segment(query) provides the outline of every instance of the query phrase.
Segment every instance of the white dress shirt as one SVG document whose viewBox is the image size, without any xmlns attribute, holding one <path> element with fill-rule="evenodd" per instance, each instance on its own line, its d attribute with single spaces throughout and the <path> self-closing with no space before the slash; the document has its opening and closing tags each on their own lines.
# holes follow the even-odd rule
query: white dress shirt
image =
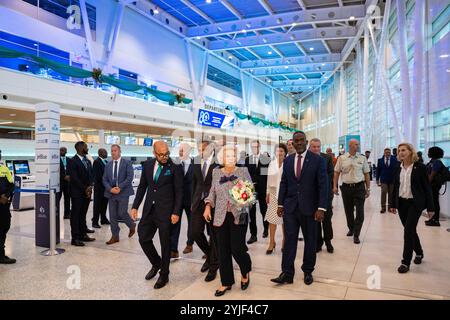
<svg viewBox="0 0 450 320">
<path fill-rule="evenodd" d="M 115 162 L 116 161 L 117 161 L 117 180 L 119 176 L 119 170 L 120 166 L 121 156 L 119 159 L 115 160 L 113 159 L 112 158 L 113 166 L 112 164 L 112 169 L 113 179 L 114 177 L 114 166 L 116 165 Z M 118 182 L 119 181 L 115 182 L 118 183 Z"/>
<path fill-rule="evenodd" d="M 413 163 L 408 167 L 404 167 L 403 163 L 402 165 L 401 163 L 400 182 L 399 193 L 399 197 L 405 199 L 412 199 L 413 197 L 411 189 L 411 176 L 413 167 Z"/>
<path fill-rule="evenodd" d="M 206 170 L 206 175 L 208 172 L 210 167 L 213 160 L 213 154 L 211 154 L 209 158 L 205 160 L 202 157 L 201 160 L 201 167 L 202 169 L 205 162 L 207 163 Z"/>
<path fill-rule="evenodd" d="M 186 175 L 188 171 L 189 167 L 189 166 L 191 163 L 191 159 L 189 156 L 187 159 L 183 160 L 180 161 L 185 164 L 183 165 L 184 171 L 184 175 Z"/>
<path fill-rule="evenodd" d="M 255 164 L 257 168 L 259 165 L 260 153 L 256 155 L 253 154 L 251 157 L 250 165 L 251 164 Z"/>
<path fill-rule="evenodd" d="M 297 167 L 299 156 L 299 155 L 297 152 L 295 156 L 294 167 L 294 173 L 297 178 Z M 303 171 L 303 167 L 307 150 L 306 150 L 300 155 L 302 156 L 301 161 L 301 167 Z"/>
</svg>

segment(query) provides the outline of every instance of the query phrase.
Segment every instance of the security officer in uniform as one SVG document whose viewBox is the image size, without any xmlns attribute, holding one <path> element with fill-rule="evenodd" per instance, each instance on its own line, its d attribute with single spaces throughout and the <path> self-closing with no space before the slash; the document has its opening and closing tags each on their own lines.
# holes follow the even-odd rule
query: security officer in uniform
<svg viewBox="0 0 450 320">
<path fill-rule="evenodd" d="M 10 258 L 5 255 L 5 247 L 6 235 L 10 228 L 11 220 L 10 206 L 12 199 L 14 189 L 14 185 L 12 176 L 7 166 L 0 164 L 0 264 L 12 264 L 16 263 L 16 260 Z M 0 152 L 0 160 L 1 158 L 1 150 Z"/>
<path fill-rule="evenodd" d="M 334 194 L 338 195 L 338 186 L 339 176 L 342 176 L 342 184 L 341 188 L 344 207 L 347 220 L 347 224 L 349 231 L 346 236 L 353 236 L 353 240 L 355 244 L 361 243 L 359 238 L 364 220 L 364 207 L 365 199 L 370 195 L 370 168 L 366 157 L 358 153 L 359 143 L 356 139 L 349 140 L 349 152 L 339 157 L 334 170 L 334 185 L 333 190 Z M 356 211 L 356 218 L 353 212 Z"/>
</svg>

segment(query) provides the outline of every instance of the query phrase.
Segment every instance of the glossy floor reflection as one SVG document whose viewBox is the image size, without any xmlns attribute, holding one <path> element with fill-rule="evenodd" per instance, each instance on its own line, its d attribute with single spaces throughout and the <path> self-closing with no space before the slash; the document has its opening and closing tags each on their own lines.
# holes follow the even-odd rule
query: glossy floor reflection
<svg viewBox="0 0 450 320">
<path fill-rule="evenodd" d="M 317 265 L 314 273 L 315 281 L 310 287 L 303 284 L 303 273 L 299 270 L 304 244 L 299 242 L 296 265 L 297 273 L 293 284 L 280 287 L 271 283 L 270 279 L 280 273 L 281 253 L 281 231 L 277 237 L 277 250 L 270 256 L 265 255 L 268 240 L 261 238 L 262 222 L 258 220 L 260 232 L 257 243 L 250 245 L 253 268 L 250 287 L 244 293 L 237 284 L 221 299 L 450 299 L 450 233 L 445 230 L 450 226 L 449 221 L 442 221 L 440 228 L 424 226 L 425 217 L 420 220 L 418 228 L 425 254 L 423 264 L 419 266 L 412 264 L 410 273 L 399 275 L 396 270 L 401 260 L 403 233 L 398 216 L 379 213 L 379 190 L 374 184 L 372 197 L 366 202 L 366 216 L 360 245 L 355 245 L 346 235 L 347 230 L 341 198 L 334 199 L 334 214 L 333 221 L 335 254 L 330 254 L 324 251 L 318 254 Z M 39 254 L 43 249 L 34 246 L 34 211 L 13 212 L 13 224 L 7 240 L 7 254 L 17 259 L 17 265 L 0 266 L 0 299 L 215 299 L 214 292 L 219 285 L 219 277 L 209 284 L 203 281 L 205 274 L 200 273 L 203 254 L 196 245 L 192 254 L 185 255 L 181 254 L 186 238 L 186 216 L 182 222 L 182 234 L 179 247 L 180 258 L 171 262 L 170 283 L 163 289 L 153 290 L 155 280 L 145 281 L 144 277 L 150 266 L 139 245 L 136 234 L 132 239 L 127 239 L 128 229 L 123 225 L 121 242 L 111 246 L 104 245 L 110 236 L 109 228 L 104 226 L 93 235 L 97 240 L 81 248 L 71 246 L 67 232 L 69 225 L 67 220 L 63 222 L 62 230 L 64 238 L 59 246 L 67 250 L 61 256 L 45 257 Z M 371 270 L 380 270 L 380 288 L 369 289 L 367 283 L 372 283 Z M 239 272 L 235 271 L 236 283 L 239 284 Z M 87 217 L 92 217 L 92 204 Z M 76 276 L 80 275 L 78 283 Z"/>
</svg>

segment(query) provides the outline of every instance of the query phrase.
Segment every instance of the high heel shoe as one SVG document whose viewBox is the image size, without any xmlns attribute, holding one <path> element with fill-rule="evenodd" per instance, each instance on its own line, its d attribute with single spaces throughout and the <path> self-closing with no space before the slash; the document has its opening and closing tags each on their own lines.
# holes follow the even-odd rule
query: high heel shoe
<svg viewBox="0 0 450 320">
<path fill-rule="evenodd" d="M 266 255 L 268 255 L 272 254 L 275 250 L 276 245 L 275 243 L 272 249 L 270 249 L 266 250 Z"/>
<path fill-rule="evenodd" d="M 231 286 L 228 286 L 227 288 L 226 286 L 224 290 L 216 290 L 215 295 L 217 297 L 223 296 L 226 292 L 226 291 L 231 290 Z"/>
<path fill-rule="evenodd" d="M 241 290 L 246 290 L 248 288 L 250 281 L 250 276 L 248 272 L 247 277 L 247 282 L 242 282 L 241 280 Z"/>
</svg>

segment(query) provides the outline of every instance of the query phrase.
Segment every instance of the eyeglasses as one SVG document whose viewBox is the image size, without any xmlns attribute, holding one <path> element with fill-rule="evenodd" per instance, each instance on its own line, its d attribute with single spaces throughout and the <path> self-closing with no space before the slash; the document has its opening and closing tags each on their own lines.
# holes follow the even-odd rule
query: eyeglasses
<svg viewBox="0 0 450 320">
<path fill-rule="evenodd" d="M 170 152 L 166 152 L 168 153 L 155 153 L 155 155 L 159 158 L 169 158 L 170 154 Z"/>
</svg>

